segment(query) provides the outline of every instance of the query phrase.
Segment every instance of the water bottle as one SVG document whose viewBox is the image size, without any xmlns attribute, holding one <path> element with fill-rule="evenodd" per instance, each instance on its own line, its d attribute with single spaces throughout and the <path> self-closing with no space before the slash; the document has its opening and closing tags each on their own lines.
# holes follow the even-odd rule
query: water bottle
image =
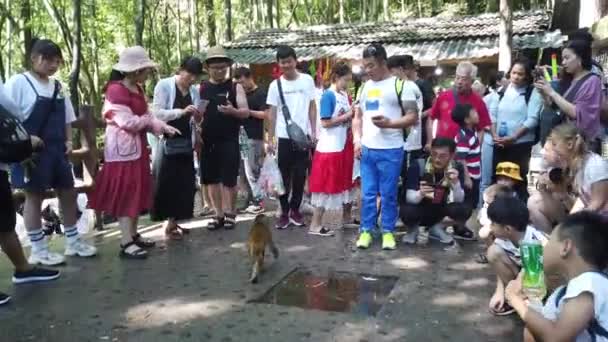
<svg viewBox="0 0 608 342">
<path fill-rule="evenodd" d="M 524 293 L 530 301 L 530 306 L 538 311 L 542 309 L 542 302 L 547 292 L 545 283 L 543 261 L 543 247 L 540 242 L 535 240 L 536 241 L 525 242 L 520 245 L 520 250 L 523 272 L 522 288 Z"/>
<path fill-rule="evenodd" d="M 246 132 L 243 126 L 241 126 L 239 132 L 239 147 L 241 155 L 241 158 L 244 160 L 248 159 L 249 155 L 249 150 L 248 137 Z"/>
<path fill-rule="evenodd" d="M 508 130 L 506 122 L 503 121 L 502 123 L 501 121 L 498 132 L 499 137 L 504 137 L 508 136 Z"/>
</svg>

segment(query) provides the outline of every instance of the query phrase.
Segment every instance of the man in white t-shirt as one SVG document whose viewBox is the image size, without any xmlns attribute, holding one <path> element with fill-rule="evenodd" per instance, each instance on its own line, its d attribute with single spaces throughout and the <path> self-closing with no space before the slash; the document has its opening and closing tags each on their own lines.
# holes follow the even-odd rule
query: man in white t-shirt
<svg viewBox="0 0 608 342">
<path fill-rule="evenodd" d="M 304 226 L 304 220 L 299 210 L 302 200 L 307 173 L 309 167 L 311 150 L 299 150 L 288 136 L 286 122 L 282 108 L 282 102 L 277 83 L 280 79 L 284 99 L 292 121 L 300 127 L 314 142 L 316 131 L 316 92 L 314 82 L 311 76 L 296 71 L 297 57 L 294 49 L 288 46 L 279 46 L 276 52 L 276 59 L 283 75 L 278 80 L 274 80 L 269 86 L 267 101 L 270 113 L 269 141 L 268 146 L 270 152 L 277 152 L 278 158 L 278 165 L 282 175 L 286 193 L 280 197 L 281 214 L 276 225 L 278 229 L 286 229 L 291 224 L 299 227 Z"/>
<path fill-rule="evenodd" d="M 608 236 L 602 228 L 607 227 L 608 222 L 600 215 L 586 210 L 569 216 L 554 229 L 543 251 L 544 274 L 556 275 L 567 281 L 566 285 L 557 288 L 549 297 L 540 312 L 528 306 L 522 291 L 521 279 L 511 281 L 506 288 L 505 292 L 507 300 L 525 323 L 524 341 L 547 341 L 608 342 L 608 275 L 602 271 L 608 266 Z"/>
<path fill-rule="evenodd" d="M 380 193 L 382 217 L 382 247 L 388 251 L 396 248 L 393 232 L 398 215 L 397 188 L 404 155 L 403 149 L 404 143 L 403 129 L 416 125 L 419 120 L 419 110 L 416 104 L 416 94 L 409 88 L 404 88 L 401 94 L 401 102 L 398 98 L 398 79 L 389 73 L 386 50 L 380 44 L 372 44 L 363 51 L 364 66 L 370 78 L 363 87 L 360 99 L 360 106 L 353 121 L 353 130 L 356 156 L 361 159 L 362 204 L 361 209 L 361 233 L 357 242 L 357 248 L 368 248 L 372 241 L 371 230 L 376 226 L 377 216 L 377 195 Z"/>
</svg>

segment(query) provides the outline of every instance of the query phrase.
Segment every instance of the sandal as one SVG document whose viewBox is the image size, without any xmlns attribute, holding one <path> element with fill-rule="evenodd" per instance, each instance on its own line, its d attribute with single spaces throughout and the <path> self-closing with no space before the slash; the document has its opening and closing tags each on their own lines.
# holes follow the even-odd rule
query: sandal
<svg viewBox="0 0 608 342">
<path fill-rule="evenodd" d="M 211 222 L 207 225 L 206 224 L 205 228 L 211 231 L 219 229 L 223 227 L 224 227 L 224 218 L 222 217 L 213 217 Z"/>
<path fill-rule="evenodd" d="M 179 225 L 176 225 L 176 228 L 180 231 L 182 235 L 185 235 L 190 234 L 190 230 L 192 230 L 188 228 L 184 228 Z"/>
<path fill-rule="evenodd" d="M 232 214 L 225 214 L 224 221 L 224 228 L 228 230 L 233 229 L 235 228 L 236 224 L 236 215 Z"/>
<path fill-rule="evenodd" d="M 198 216 L 198 217 L 203 218 L 213 214 L 214 212 L 214 210 L 209 207 L 205 207 L 207 206 L 203 207 L 201 211 Z"/>
<path fill-rule="evenodd" d="M 146 259 L 148 255 L 147 251 L 138 246 L 134 240 L 124 245 L 120 244 L 121 250 L 119 254 L 120 257 L 126 259 L 135 259 L 139 260 Z M 130 247 L 137 247 L 129 251 L 128 251 Z"/>
<path fill-rule="evenodd" d="M 175 228 L 165 230 L 165 236 L 171 240 L 178 241 L 178 240 L 182 240 L 183 238 L 182 232 L 180 231 L 179 227 L 175 227 Z"/>
<path fill-rule="evenodd" d="M 489 262 L 487 258 L 486 253 L 479 253 L 476 258 L 475 261 L 480 264 L 488 264 Z"/>
<path fill-rule="evenodd" d="M 132 237 L 133 239 L 133 243 L 139 247 L 142 248 L 151 248 L 155 246 L 156 242 L 148 238 L 145 238 L 141 236 L 142 235 L 138 233 Z"/>
</svg>

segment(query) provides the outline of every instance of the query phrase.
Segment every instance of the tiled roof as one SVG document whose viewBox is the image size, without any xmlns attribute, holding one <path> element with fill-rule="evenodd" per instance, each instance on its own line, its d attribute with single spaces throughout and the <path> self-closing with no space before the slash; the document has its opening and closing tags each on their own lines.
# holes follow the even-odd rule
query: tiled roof
<svg viewBox="0 0 608 342">
<path fill-rule="evenodd" d="M 408 43 L 426 41 L 495 37 L 499 36 L 499 13 L 491 13 L 476 16 L 444 17 L 425 18 L 373 23 L 328 25 L 314 26 L 295 29 L 270 29 L 253 32 L 225 45 L 230 48 L 271 48 L 283 44 L 287 44 L 293 47 L 316 47 L 344 45 L 368 44 L 373 42 L 388 43 Z M 548 31 L 551 21 L 549 13 L 545 11 L 529 11 L 527 12 L 515 12 L 513 16 L 513 35 L 528 35 Z"/>
</svg>

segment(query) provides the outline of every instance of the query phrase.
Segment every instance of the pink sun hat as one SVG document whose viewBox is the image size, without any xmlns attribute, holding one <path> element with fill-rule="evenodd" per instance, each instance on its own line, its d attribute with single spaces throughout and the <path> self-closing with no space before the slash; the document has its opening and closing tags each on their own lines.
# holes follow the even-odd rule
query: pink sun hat
<svg viewBox="0 0 608 342">
<path fill-rule="evenodd" d="M 143 47 L 139 46 L 133 46 L 125 49 L 120 53 L 119 59 L 118 63 L 113 66 L 113 69 L 122 72 L 128 73 L 137 71 L 142 69 L 151 68 L 155 69 L 159 66 L 150 59 L 148 53 Z"/>
</svg>

